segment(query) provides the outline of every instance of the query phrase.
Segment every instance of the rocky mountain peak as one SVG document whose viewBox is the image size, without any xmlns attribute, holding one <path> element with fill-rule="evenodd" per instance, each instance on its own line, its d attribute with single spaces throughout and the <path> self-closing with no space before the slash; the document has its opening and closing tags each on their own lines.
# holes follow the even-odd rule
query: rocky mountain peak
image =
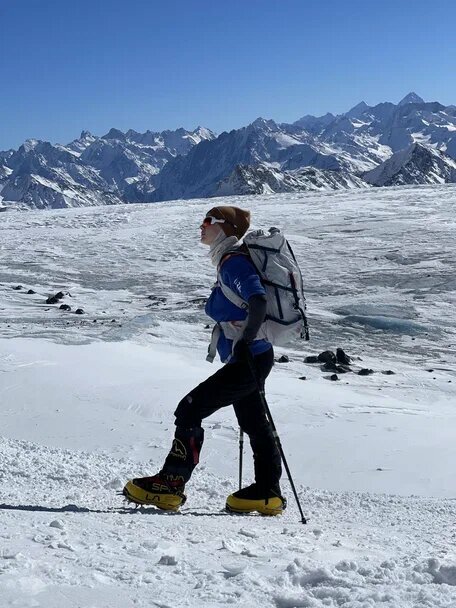
<svg viewBox="0 0 456 608">
<path fill-rule="evenodd" d="M 279 128 L 277 124 L 273 120 L 269 119 L 265 119 L 261 117 L 259 117 L 251 123 L 251 126 L 257 128 L 264 130 L 276 130 Z"/>
<path fill-rule="evenodd" d="M 109 132 L 101 137 L 104 139 L 110 140 L 111 139 L 123 141 L 127 138 L 126 137 L 124 133 L 118 129 L 114 128 L 111 128 Z"/>
<path fill-rule="evenodd" d="M 42 143 L 41 140 L 33 139 L 28 139 L 19 147 L 19 151 L 28 152 L 34 149 L 41 143 Z"/>
<path fill-rule="evenodd" d="M 400 101 L 398 105 L 401 106 L 412 103 L 416 103 L 421 104 L 426 102 L 419 96 L 414 92 L 410 92 Z"/>
<path fill-rule="evenodd" d="M 365 112 L 369 107 L 364 101 L 362 101 L 356 105 L 348 111 L 345 115 L 346 116 L 350 118 L 355 118 L 359 116 Z"/>
</svg>

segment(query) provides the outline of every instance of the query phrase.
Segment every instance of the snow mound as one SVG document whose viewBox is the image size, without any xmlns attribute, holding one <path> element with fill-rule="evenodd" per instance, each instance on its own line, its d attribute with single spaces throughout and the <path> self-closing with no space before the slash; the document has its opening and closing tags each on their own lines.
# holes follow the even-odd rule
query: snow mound
<svg viewBox="0 0 456 608">
<path fill-rule="evenodd" d="M 343 560 L 328 568 L 297 558 L 287 568 L 287 572 L 281 581 L 295 589 L 292 593 L 278 594 L 275 599 L 278 608 L 341 606 L 353 608 L 360 606 L 379 606 L 393 608 L 409 606 L 450 607 L 454 601 L 454 591 L 437 585 L 455 585 L 456 568 L 452 565 L 440 565 L 439 560 L 433 559 L 415 562 L 407 557 L 401 559 L 389 559 L 376 564 L 374 560 L 366 559 L 361 562 Z"/>
</svg>

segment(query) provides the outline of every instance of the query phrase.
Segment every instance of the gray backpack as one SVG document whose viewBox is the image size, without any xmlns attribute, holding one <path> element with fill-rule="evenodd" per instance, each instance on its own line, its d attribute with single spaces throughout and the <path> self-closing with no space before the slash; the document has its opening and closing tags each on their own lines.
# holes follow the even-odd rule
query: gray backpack
<svg viewBox="0 0 456 608">
<path fill-rule="evenodd" d="M 266 339 L 274 345 L 284 345 L 295 338 L 304 338 L 309 341 L 309 332 L 306 315 L 306 302 L 303 289 L 303 281 L 301 272 L 291 247 L 279 228 L 270 228 L 267 234 L 262 230 L 251 231 L 244 237 L 243 241 L 248 250 L 251 259 L 256 268 L 266 292 L 267 304 L 266 318 L 257 337 Z M 218 283 L 224 294 L 233 304 L 242 308 L 247 308 L 247 304 L 241 297 L 222 282 L 219 274 Z"/>
</svg>

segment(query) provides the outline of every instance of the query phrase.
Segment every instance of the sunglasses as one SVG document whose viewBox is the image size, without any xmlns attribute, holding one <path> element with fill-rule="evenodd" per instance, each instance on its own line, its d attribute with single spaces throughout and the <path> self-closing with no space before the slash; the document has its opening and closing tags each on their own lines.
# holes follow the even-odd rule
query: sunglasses
<svg viewBox="0 0 456 608">
<path fill-rule="evenodd" d="M 205 226 L 213 225 L 217 223 L 225 223 L 225 220 L 223 219 L 218 219 L 211 216 L 207 216 L 202 222 L 202 225 Z"/>
<path fill-rule="evenodd" d="M 236 228 L 237 228 L 237 226 L 228 220 L 224 219 L 219 219 L 211 216 L 207 216 L 202 222 L 202 225 L 205 226 L 213 225 L 219 223 L 224 224 L 222 223 L 226 223 Z"/>
</svg>

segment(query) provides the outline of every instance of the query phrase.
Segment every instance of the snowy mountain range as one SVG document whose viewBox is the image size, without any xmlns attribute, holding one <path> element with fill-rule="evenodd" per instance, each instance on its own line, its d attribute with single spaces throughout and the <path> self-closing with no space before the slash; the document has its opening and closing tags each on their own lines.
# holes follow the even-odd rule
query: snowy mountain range
<svg viewBox="0 0 456 608">
<path fill-rule="evenodd" d="M 31 208 L 59 208 L 146 201 L 155 188 L 154 181 L 157 175 L 170 160 L 179 155 L 184 155 L 203 140 L 215 138 L 215 134 L 206 129 L 199 127 L 191 132 L 181 129 L 159 133 L 148 131 L 141 133 L 131 130 L 124 133 L 113 128 L 103 137 L 97 137 L 86 131 L 82 132 L 80 137 L 65 146 L 36 140 L 28 140 L 16 151 L 0 152 L 0 190 L 4 201 Z"/>
<path fill-rule="evenodd" d="M 3 204 L 29 208 L 50 208 L 112 204 L 123 202 L 146 202 L 214 196 L 399 185 L 456 182 L 456 106 L 445 106 L 437 102 L 426 102 L 415 93 L 410 93 L 397 104 L 386 102 L 370 106 L 363 101 L 339 116 L 328 113 L 320 117 L 306 115 L 290 125 L 260 118 L 245 127 L 216 135 L 208 129 L 199 127 L 194 131 L 183 130 L 139 133 L 132 130 L 125 132 L 113 129 L 100 138 L 83 130 L 80 137 L 66 146 L 28 139 L 19 149 L 0 152 L 0 187 Z"/>
</svg>

